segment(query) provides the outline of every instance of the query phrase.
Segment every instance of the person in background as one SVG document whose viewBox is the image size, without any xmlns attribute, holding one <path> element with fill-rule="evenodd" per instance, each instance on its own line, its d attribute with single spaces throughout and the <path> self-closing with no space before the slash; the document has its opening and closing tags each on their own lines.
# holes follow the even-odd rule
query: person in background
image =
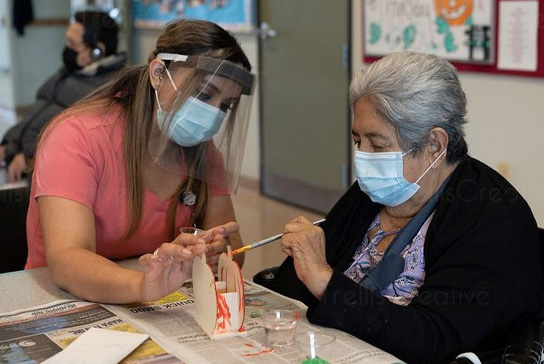
<svg viewBox="0 0 544 364">
<path fill-rule="evenodd" d="M 280 267 L 271 288 L 278 292 L 307 303 L 310 322 L 343 330 L 410 363 L 444 363 L 467 351 L 483 351 L 502 346 L 514 321 L 523 316 L 537 314 L 542 283 L 542 272 L 537 224 L 529 206 L 513 186 L 494 170 L 469 155 L 464 133 L 466 98 L 453 65 L 437 56 L 410 52 L 400 52 L 384 57 L 359 73 L 351 83 L 350 96 L 353 106 L 352 136 L 355 145 L 354 168 L 357 180 L 326 216 L 326 220 L 319 228 L 302 216 L 285 224 L 281 249 L 289 256 Z"/>
<path fill-rule="evenodd" d="M 48 266 L 56 284 L 76 296 L 91 301 L 114 303 L 155 300 L 181 287 L 195 254 L 207 253 L 208 263 L 216 268 L 219 257 L 231 243 L 233 250 L 242 246 L 230 195 L 237 185 L 247 130 L 254 75 L 250 72 L 251 66 L 239 43 L 232 35 L 214 23 L 194 20 L 178 20 L 169 24 L 159 37 L 146 65 L 123 69 L 114 79 L 56 118 L 47 127 L 39 140 L 32 179 L 30 207 L 27 220 L 28 250 L 27 269 Z M 125 269 L 111 260 L 139 256 L 140 270 Z M 206 230 L 204 235 L 179 234 L 180 227 L 194 226 Z M 243 257 L 236 257 L 241 265 Z"/>
<path fill-rule="evenodd" d="M 74 20 L 66 30 L 66 42 L 62 56 L 64 65 L 39 88 L 35 102 L 29 106 L 24 115 L 22 121 L 7 131 L 0 145 L 0 161 L 5 161 L 8 173 L 8 181 L 19 181 L 27 169 L 29 160 L 34 156 L 37 137 L 45 125 L 54 117 L 71 105 L 80 100 L 97 87 L 107 82 L 118 71 L 125 65 L 126 57 L 125 53 L 117 53 L 118 33 L 118 26 L 115 22 L 107 13 L 94 11 L 84 11 L 75 13 Z"/>
</svg>

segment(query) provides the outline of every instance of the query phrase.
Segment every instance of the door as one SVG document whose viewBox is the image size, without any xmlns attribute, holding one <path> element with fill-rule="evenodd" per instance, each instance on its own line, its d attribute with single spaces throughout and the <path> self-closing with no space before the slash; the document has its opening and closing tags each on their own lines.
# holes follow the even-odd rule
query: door
<svg viewBox="0 0 544 364">
<path fill-rule="evenodd" d="M 260 57 L 261 119 L 261 191 L 265 195 L 320 212 L 327 212 L 343 193 L 351 180 L 350 162 L 351 144 L 348 95 L 349 79 L 350 0 L 259 0 L 259 14 L 261 25 Z"/>
</svg>

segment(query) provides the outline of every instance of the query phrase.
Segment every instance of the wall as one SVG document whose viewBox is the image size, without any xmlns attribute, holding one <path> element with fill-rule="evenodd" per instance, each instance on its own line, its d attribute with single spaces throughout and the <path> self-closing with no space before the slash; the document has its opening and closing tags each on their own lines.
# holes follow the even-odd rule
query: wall
<svg viewBox="0 0 544 364">
<path fill-rule="evenodd" d="M 12 27 L 12 16 L 13 0 L 0 0 L 0 16 L 5 24 L 0 33 L 2 52 L 2 61 L 0 67 L 0 137 L 4 135 L 5 131 L 16 122 L 15 107 L 28 105 L 34 102 L 37 89 L 49 76 L 59 68 L 62 62 L 61 55 L 65 39 L 66 26 L 29 26 L 25 28 L 25 34 L 20 37 Z M 63 18 L 69 18 L 69 0 L 41 0 L 33 2 L 34 19 Z"/>
<path fill-rule="evenodd" d="M 249 121 L 248 134 L 242 167 L 241 176 L 245 179 L 249 179 L 255 181 L 260 178 L 260 160 L 259 127 L 259 89 L 257 87 L 254 93 L 254 99 Z M 161 31 L 138 29 L 134 29 L 132 42 L 133 46 L 132 55 L 132 62 L 135 64 L 142 64 L 147 63 L 147 57 L 154 48 L 155 42 Z M 257 74 L 257 85 L 258 83 L 258 39 L 256 35 L 248 34 L 237 34 L 236 36 L 249 59 L 253 67 L 253 71 Z"/>
<path fill-rule="evenodd" d="M 7 108 L 12 108 L 14 105 L 14 94 L 11 80 L 12 66 L 11 35 L 10 8 L 7 0 L 0 0 L 0 60 L 0 107 Z"/>
<path fill-rule="evenodd" d="M 468 122 L 466 130 L 469 154 L 496 169 L 507 170 L 509 180 L 525 198 L 531 207 L 539 225 L 544 227 L 544 153 L 544 79 L 535 79 L 520 77 L 486 75 L 466 72 L 460 74 L 460 79 L 468 99 Z M 354 0 L 352 16 L 353 23 L 352 44 L 353 75 L 362 67 L 361 0 Z M 506 168 L 498 168 L 501 163 Z"/>
<path fill-rule="evenodd" d="M 62 65 L 62 52 L 65 41 L 66 24 L 56 26 L 32 26 L 26 27 L 24 36 L 20 36 L 12 29 L 12 46 L 13 58 L 18 61 L 13 64 L 14 74 L 15 101 L 17 106 L 24 106 L 34 102 L 37 89 Z M 70 0 L 42 0 L 33 2 L 34 19 L 60 18 L 68 19 L 70 15 Z"/>
<path fill-rule="evenodd" d="M 492 76 L 473 73 L 461 73 L 460 78 L 469 102 L 468 122 L 466 131 L 471 155 L 496 168 L 502 163 L 509 167 L 509 180 L 526 198 L 533 211 L 540 226 L 544 226 L 544 188 L 540 181 L 544 180 L 544 141 L 544 101 L 544 79 L 534 79 L 506 76 Z M 258 89 L 252 111 L 241 176 L 255 180 L 259 179 L 260 158 L 258 106 Z M 354 75 L 362 66 L 361 0 L 354 0 L 352 15 L 353 26 L 352 35 L 352 62 Z M 158 32 L 138 30 L 134 33 L 135 59 L 144 62 L 155 41 Z M 238 37 L 252 64 L 258 67 L 258 38 L 253 35 L 239 35 Z"/>
<path fill-rule="evenodd" d="M 11 39 L 10 4 L 7 0 L 0 0 L 0 87 L 0 136 L 4 135 L 5 131 L 16 122 L 15 109 L 15 91 L 13 85 L 13 73 L 12 64 L 13 66 L 11 45 L 12 39 Z"/>
</svg>

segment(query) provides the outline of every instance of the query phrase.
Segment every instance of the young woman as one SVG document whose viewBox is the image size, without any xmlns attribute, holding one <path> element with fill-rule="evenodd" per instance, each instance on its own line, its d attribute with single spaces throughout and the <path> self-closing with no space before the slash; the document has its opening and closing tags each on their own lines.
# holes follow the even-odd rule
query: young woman
<svg viewBox="0 0 544 364">
<path fill-rule="evenodd" d="M 179 20 L 169 24 L 159 37 L 147 65 L 124 70 L 116 78 L 52 121 L 40 138 L 35 161 L 27 226 L 29 253 L 26 268 L 48 266 L 57 285 L 82 299 L 112 303 L 157 299 L 177 289 L 184 281 L 194 255 L 206 252 L 209 264 L 216 265 L 219 256 L 230 242 L 234 250 L 242 245 L 229 193 L 236 189 L 247 130 L 247 121 L 253 78 L 249 62 L 237 41 L 225 30 L 208 21 Z M 110 260 L 140 256 L 141 271 L 122 268 Z M 206 235 L 197 237 L 178 233 L 181 227 L 194 225 L 207 231 Z"/>
</svg>

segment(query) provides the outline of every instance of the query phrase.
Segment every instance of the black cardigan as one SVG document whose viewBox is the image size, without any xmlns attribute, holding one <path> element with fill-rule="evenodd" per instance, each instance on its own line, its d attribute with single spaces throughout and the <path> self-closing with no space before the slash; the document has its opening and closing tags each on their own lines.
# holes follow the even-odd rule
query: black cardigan
<svg viewBox="0 0 544 364">
<path fill-rule="evenodd" d="M 302 301 L 308 305 L 308 317 L 310 322 L 339 329 L 354 335 L 410 363 L 438 363 L 450 360 L 457 354 L 500 342 L 515 319 L 525 313 L 533 313 L 537 308 L 542 282 L 542 271 L 537 226 L 530 208 L 518 192 L 499 174 L 484 164 L 468 156 L 455 170 L 437 206 L 425 240 L 425 280 L 411 304 L 403 307 L 389 302 L 386 298 L 374 295 L 342 274 L 352 262 L 352 257 L 381 206 L 371 202 L 355 183 L 331 210 L 322 226 L 325 232 L 327 261 L 335 271 L 321 301 L 317 300 L 297 278 L 291 258 L 287 258 L 280 268 L 272 288 L 278 292 Z"/>
</svg>

